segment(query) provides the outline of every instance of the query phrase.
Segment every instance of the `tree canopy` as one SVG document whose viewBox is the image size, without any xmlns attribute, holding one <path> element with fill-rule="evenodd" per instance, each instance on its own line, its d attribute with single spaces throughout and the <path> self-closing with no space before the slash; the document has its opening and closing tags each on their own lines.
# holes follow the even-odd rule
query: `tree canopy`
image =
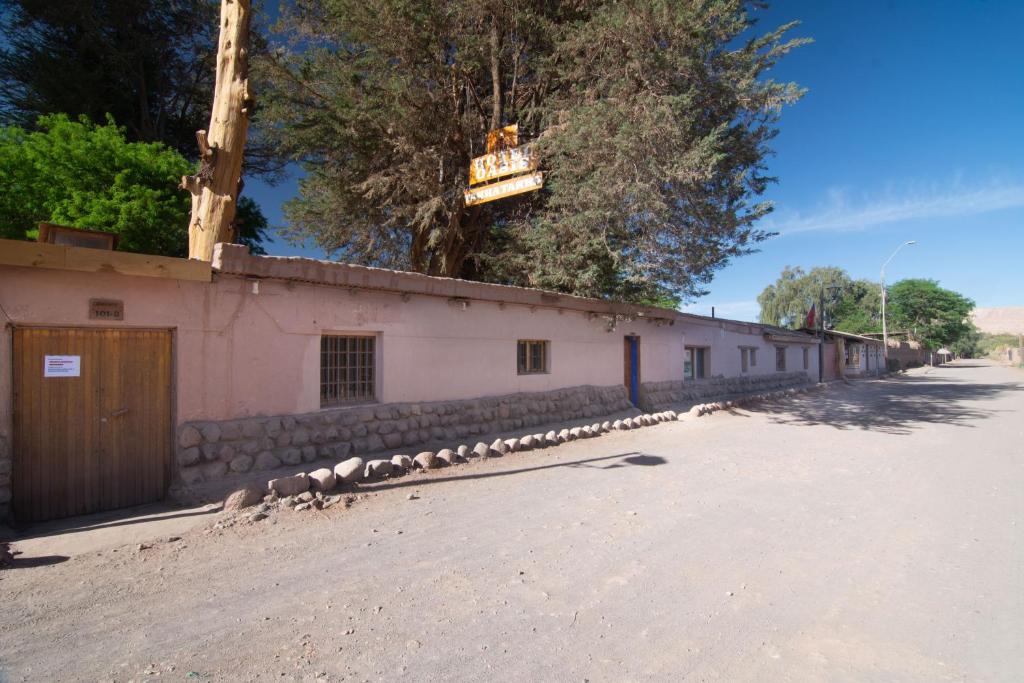
<svg viewBox="0 0 1024 683">
<path fill-rule="evenodd" d="M 0 122 L 30 129 L 41 115 L 64 113 L 74 120 L 83 114 L 93 121 L 104 121 L 109 113 L 121 125 L 130 141 L 162 142 L 191 158 L 196 154 L 195 130 L 207 127 L 212 93 L 218 28 L 218 3 L 213 0 L 65 0 L 59 3 L 42 0 L 10 0 L 0 19 Z"/>
<path fill-rule="evenodd" d="M 958 341 L 970 336 L 974 328 L 968 317 L 975 306 L 974 301 L 958 293 L 941 287 L 934 279 L 904 279 L 888 287 L 887 313 L 890 317 L 890 330 L 905 329 L 931 347 L 956 346 Z"/>
<path fill-rule="evenodd" d="M 105 125 L 96 125 L 83 118 L 74 122 L 64 115 L 41 116 L 33 132 L 14 126 L 0 127 L 0 237 L 16 239 L 34 238 L 39 221 L 118 233 L 120 250 L 171 256 L 187 256 L 187 228 L 190 209 L 189 196 L 177 187 L 182 175 L 192 170 L 192 164 L 176 151 L 160 143 L 127 142 L 125 130 L 109 119 Z M 248 244 L 256 253 L 263 253 L 259 245 L 268 224 L 253 201 L 243 198 L 239 204 L 240 243 Z"/>
<path fill-rule="evenodd" d="M 853 280 L 843 269 L 836 267 L 816 267 L 807 272 L 799 267 L 792 268 L 787 266 L 775 283 L 766 287 L 757 298 L 760 308 L 760 321 L 769 324 L 798 328 L 804 325 L 807 313 L 813 304 L 820 315 L 825 315 L 826 324 L 831 328 L 857 333 L 880 331 L 880 290 L 877 285 L 865 280 Z M 819 310 L 821 297 L 825 299 L 824 314 Z"/>
<path fill-rule="evenodd" d="M 824 294 L 826 328 L 859 334 L 881 332 L 881 290 L 879 285 L 868 280 L 854 280 L 842 269 L 835 267 L 815 267 L 806 273 L 802 268 L 786 266 L 776 282 L 766 287 L 758 297 L 761 322 L 795 328 L 803 327 L 808 309 Z M 961 294 L 940 287 L 933 279 L 904 279 L 888 287 L 887 322 L 889 331 L 909 332 L 912 337 L 933 348 L 947 346 L 962 354 L 968 354 L 977 342 L 976 330 L 968 317 L 975 303 Z"/>
<path fill-rule="evenodd" d="M 716 270 L 770 236 L 755 225 L 771 208 L 759 198 L 771 181 L 764 168 L 780 110 L 803 94 L 795 84 L 774 82 L 764 75 L 782 56 L 804 41 L 784 38 L 792 24 L 755 35 L 751 4 L 742 0 L 643 0 L 560 3 L 456 0 L 424 3 L 405 0 L 296 0 L 277 24 L 278 46 L 255 64 L 262 104 L 260 133 L 284 158 L 300 161 L 306 173 L 298 198 L 285 205 L 294 238 L 312 237 L 322 248 L 348 260 L 435 274 L 549 288 L 583 295 L 666 302 L 699 295 Z M 536 141 L 546 182 L 543 191 L 469 208 L 462 200 L 471 158 L 483 154 L 486 131 L 517 122 L 521 138 Z"/>
</svg>

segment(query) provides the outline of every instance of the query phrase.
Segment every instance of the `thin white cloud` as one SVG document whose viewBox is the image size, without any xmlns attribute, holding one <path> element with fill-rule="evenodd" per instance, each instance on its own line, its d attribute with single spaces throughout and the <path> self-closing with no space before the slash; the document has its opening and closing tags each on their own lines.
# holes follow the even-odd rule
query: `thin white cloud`
<svg viewBox="0 0 1024 683">
<path fill-rule="evenodd" d="M 680 310 L 683 312 L 706 316 L 710 316 L 713 306 L 716 317 L 753 322 L 757 321 L 760 310 L 757 301 L 743 301 L 721 302 L 700 301 L 684 305 Z"/>
<path fill-rule="evenodd" d="M 784 235 L 815 231 L 854 231 L 904 221 L 973 215 L 1006 209 L 1024 207 L 1024 184 L 993 183 L 985 187 L 966 188 L 957 183 L 944 188 L 933 187 L 925 191 L 916 190 L 899 193 L 891 191 L 883 197 L 855 203 L 849 199 L 849 191 L 842 188 L 831 188 L 827 194 L 827 200 L 815 211 L 806 215 L 796 212 L 768 220 L 765 227 Z"/>
</svg>

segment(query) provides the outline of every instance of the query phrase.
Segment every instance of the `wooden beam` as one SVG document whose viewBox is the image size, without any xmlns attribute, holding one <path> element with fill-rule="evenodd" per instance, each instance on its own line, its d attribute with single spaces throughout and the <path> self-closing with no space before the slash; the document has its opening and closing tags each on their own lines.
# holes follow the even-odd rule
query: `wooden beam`
<svg viewBox="0 0 1024 683">
<path fill-rule="evenodd" d="M 212 280 L 210 263 L 201 261 L 159 256 L 14 240 L 0 240 L 0 265 L 93 272 L 115 273 L 125 275 L 207 282 Z"/>
</svg>

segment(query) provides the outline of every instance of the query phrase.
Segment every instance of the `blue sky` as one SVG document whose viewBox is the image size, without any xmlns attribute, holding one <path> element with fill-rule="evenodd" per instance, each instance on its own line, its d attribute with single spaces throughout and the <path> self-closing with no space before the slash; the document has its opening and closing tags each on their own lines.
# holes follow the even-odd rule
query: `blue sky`
<svg viewBox="0 0 1024 683">
<path fill-rule="evenodd" d="M 763 225 L 781 234 L 763 244 L 759 253 L 742 257 L 718 273 L 707 296 L 683 308 L 706 315 L 714 305 L 720 317 L 757 319 L 756 295 L 787 266 L 839 265 L 853 276 L 877 280 L 881 264 L 902 241 L 917 240 L 917 244 L 902 250 L 886 270 L 888 283 L 907 277 L 929 277 L 976 300 L 979 306 L 1023 305 L 1020 283 L 1024 272 L 1024 37 L 1024 3 L 1019 0 L 901 1 L 848 3 L 821 1 L 777 2 L 759 16 L 765 30 L 796 18 L 803 24 L 793 33 L 816 41 L 792 53 L 770 74 L 775 80 L 794 80 L 809 89 L 804 99 L 784 112 L 769 169 L 780 181 L 765 194 L 777 207 Z M 252 179 L 245 191 L 261 204 L 273 224 L 282 224 L 281 203 L 297 192 L 294 179 L 272 189 Z M 317 250 L 276 241 L 267 247 L 271 254 L 324 256 Z"/>
</svg>

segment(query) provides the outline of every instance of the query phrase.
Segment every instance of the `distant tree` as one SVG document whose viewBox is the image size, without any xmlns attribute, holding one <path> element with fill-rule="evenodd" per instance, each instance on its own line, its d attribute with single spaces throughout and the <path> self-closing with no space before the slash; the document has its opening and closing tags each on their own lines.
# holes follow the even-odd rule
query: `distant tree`
<svg viewBox="0 0 1024 683">
<path fill-rule="evenodd" d="M 927 345 L 933 347 L 951 346 L 971 334 L 973 326 L 968 318 L 974 307 L 974 301 L 956 292 L 940 287 L 936 281 L 927 279 L 904 279 L 888 287 L 887 313 L 890 329 L 906 329 Z"/>
<path fill-rule="evenodd" d="M 827 328 L 860 334 L 881 331 L 880 312 L 880 287 L 867 280 L 854 280 L 842 269 L 835 267 L 815 267 L 806 273 L 802 268 L 787 266 L 775 283 L 765 288 L 757 298 L 760 308 L 760 319 L 762 323 L 798 328 L 805 324 L 807 311 L 814 305 L 818 315 L 824 315 Z M 825 305 L 824 313 L 818 309 L 823 296 Z"/>
<path fill-rule="evenodd" d="M 966 331 L 955 341 L 950 345 L 950 349 L 956 357 L 965 358 L 975 358 L 984 355 L 981 344 L 985 335 L 976 327 L 972 321 L 968 320 Z"/>
<path fill-rule="evenodd" d="M 858 334 L 881 332 L 881 296 L 879 283 L 861 279 L 851 281 L 839 294 L 833 305 L 827 309 L 828 319 L 831 328 Z"/>
<path fill-rule="evenodd" d="M 159 143 L 127 143 L 124 130 L 109 119 L 105 125 L 94 125 L 85 118 L 73 122 L 63 115 L 41 116 L 32 132 L 13 126 L 0 128 L 0 237 L 16 239 L 35 238 L 37 225 L 41 221 L 118 233 L 120 250 L 171 256 L 187 256 L 187 229 L 190 207 L 189 195 L 177 188 L 182 175 L 193 170 L 193 165 L 179 153 Z M 239 208 L 242 241 L 258 251 L 267 224 L 255 202 L 242 198 Z"/>
<path fill-rule="evenodd" d="M 783 39 L 791 24 L 757 35 L 751 9 L 763 5 L 739 0 L 641 0 L 556 3 L 538 1 L 297 0 L 284 13 L 277 30 L 288 41 L 257 62 L 263 137 L 277 142 L 280 156 L 301 162 L 307 174 L 300 184 L 300 197 L 285 206 L 294 238 L 312 237 L 323 249 L 349 260 L 435 274 L 549 288 L 579 294 L 671 303 L 700 294 L 714 272 L 770 236 L 755 225 L 771 208 L 759 198 L 771 181 L 764 168 L 780 110 L 803 94 L 796 85 L 766 79 L 766 71 L 803 40 Z M 487 130 L 517 122 L 523 139 L 536 141 L 546 176 L 545 190 L 472 208 L 462 202 L 470 159 L 483 153 Z"/>
<path fill-rule="evenodd" d="M 842 291 L 850 288 L 853 283 L 845 271 L 836 267 L 815 267 L 806 273 L 802 268 L 786 266 L 775 283 L 766 287 L 757 298 L 760 308 L 760 322 L 768 324 L 797 328 L 805 324 L 806 316 L 811 306 L 817 304 L 823 293 L 831 298 L 835 287 Z"/>
</svg>

